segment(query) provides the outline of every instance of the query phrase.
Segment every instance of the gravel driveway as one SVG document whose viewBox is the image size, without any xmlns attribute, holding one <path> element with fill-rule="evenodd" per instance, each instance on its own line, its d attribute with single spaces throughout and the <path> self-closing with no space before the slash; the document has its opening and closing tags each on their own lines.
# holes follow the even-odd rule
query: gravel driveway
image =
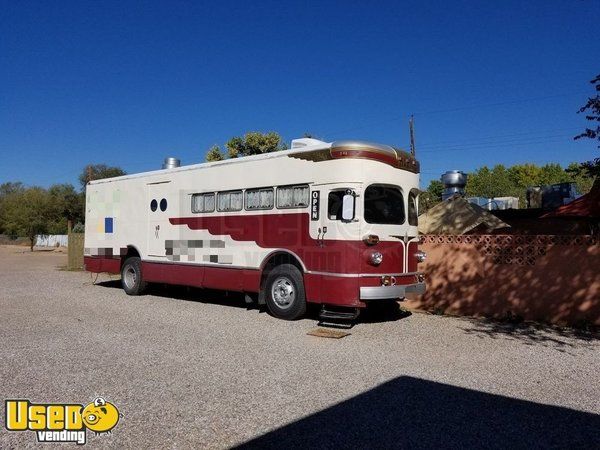
<svg viewBox="0 0 600 450">
<path fill-rule="evenodd" d="M 64 402 L 85 403 L 100 395 L 117 405 L 124 416 L 111 434 L 89 435 L 87 447 L 121 446 L 128 447 L 224 448 L 243 444 L 249 447 L 315 447 L 328 448 L 379 447 L 600 447 L 600 341 L 597 336 L 526 326 L 514 327 L 495 323 L 414 313 L 406 317 L 373 317 L 354 326 L 346 338 L 328 339 L 306 335 L 318 325 L 314 318 L 293 322 L 279 321 L 256 309 L 247 309 L 240 297 L 179 288 L 154 289 L 150 295 L 128 298 L 119 287 L 119 282 L 101 274 L 94 286 L 89 273 L 62 271 L 67 255 L 54 252 L 26 252 L 24 248 L 2 246 L 0 256 L 0 399 L 23 398 L 42 403 Z M 3 424 L 0 433 L 0 449 L 36 444 L 34 432 L 7 432 Z"/>
</svg>

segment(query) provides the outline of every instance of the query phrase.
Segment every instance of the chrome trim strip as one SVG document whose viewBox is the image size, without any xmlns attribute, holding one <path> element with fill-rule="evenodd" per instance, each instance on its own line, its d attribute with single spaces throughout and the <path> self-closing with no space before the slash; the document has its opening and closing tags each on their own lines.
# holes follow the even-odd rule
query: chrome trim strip
<svg viewBox="0 0 600 450">
<path fill-rule="evenodd" d="M 379 300 L 403 298 L 409 293 L 424 294 L 426 286 L 425 283 L 413 283 L 415 284 L 387 286 L 365 287 L 360 287 L 360 300 Z"/>
<path fill-rule="evenodd" d="M 391 273 L 374 273 L 352 274 L 339 273 L 316 271 L 307 271 L 304 273 L 315 275 L 322 275 L 336 277 L 355 277 L 353 278 L 362 277 L 371 277 L 392 276 L 407 276 L 416 275 L 422 272 Z"/>
<path fill-rule="evenodd" d="M 162 261 L 146 259 L 142 259 L 142 263 L 149 263 L 169 265 L 184 265 L 198 267 L 215 267 L 229 269 L 238 269 L 245 270 L 260 271 L 260 268 L 252 267 L 239 266 L 233 265 L 226 263 L 192 263 L 184 261 Z"/>
<path fill-rule="evenodd" d="M 384 276 L 407 276 L 416 275 L 422 272 L 406 272 L 404 273 L 394 273 L 368 274 L 359 274 L 359 277 L 371 277 L 375 276 L 379 277 Z"/>
</svg>

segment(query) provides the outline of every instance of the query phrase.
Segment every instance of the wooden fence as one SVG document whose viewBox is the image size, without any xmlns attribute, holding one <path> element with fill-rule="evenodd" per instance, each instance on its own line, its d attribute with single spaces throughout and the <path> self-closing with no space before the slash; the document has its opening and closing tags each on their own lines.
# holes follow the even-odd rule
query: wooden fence
<svg viewBox="0 0 600 450">
<path fill-rule="evenodd" d="M 84 259 L 84 233 L 69 233 L 68 238 L 68 270 L 79 270 L 83 269 Z"/>
</svg>

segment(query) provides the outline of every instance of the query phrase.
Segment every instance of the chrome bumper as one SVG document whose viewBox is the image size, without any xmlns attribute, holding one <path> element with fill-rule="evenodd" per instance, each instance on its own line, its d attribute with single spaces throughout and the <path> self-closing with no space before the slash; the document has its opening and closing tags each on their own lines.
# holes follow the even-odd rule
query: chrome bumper
<svg viewBox="0 0 600 450">
<path fill-rule="evenodd" d="M 424 294 L 427 285 L 423 282 L 413 283 L 415 284 L 401 285 L 368 287 L 360 287 L 360 300 L 375 300 L 392 299 L 405 298 L 407 293 Z"/>
</svg>

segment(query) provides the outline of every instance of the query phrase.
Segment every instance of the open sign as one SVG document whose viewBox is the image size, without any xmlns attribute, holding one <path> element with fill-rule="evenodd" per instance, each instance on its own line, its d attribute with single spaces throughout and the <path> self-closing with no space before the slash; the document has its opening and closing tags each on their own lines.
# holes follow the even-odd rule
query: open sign
<svg viewBox="0 0 600 450">
<path fill-rule="evenodd" d="M 320 191 L 313 191 L 311 197 L 311 221 L 315 221 L 319 220 L 319 216 L 320 196 Z"/>
</svg>

